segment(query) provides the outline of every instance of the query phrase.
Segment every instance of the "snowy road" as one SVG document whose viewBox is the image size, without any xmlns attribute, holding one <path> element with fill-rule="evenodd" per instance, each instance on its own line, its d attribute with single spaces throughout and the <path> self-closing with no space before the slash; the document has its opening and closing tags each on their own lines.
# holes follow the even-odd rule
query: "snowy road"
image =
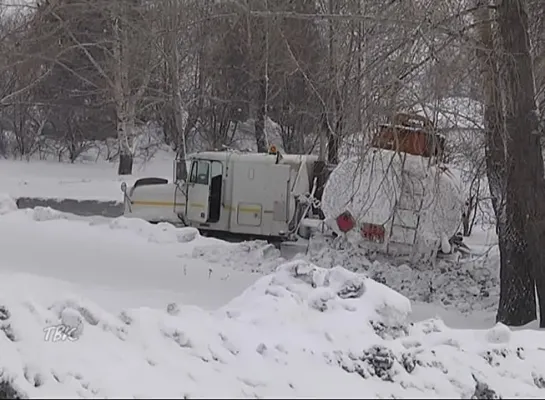
<svg viewBox="0 0 545 400">
<path fill-rule="evenodd" d="M 48 198 L 50 199 L 27 197 L 19 197 L 16 202 L 19 209 L 31 209 L 37 207 L 49 207 L 55 210 L 63 212 L 70 213 L 80 216 L 100 216 L 114 218 L 121 216 L 123 213 L 123 207 L 121 203 L 114 201 L 85 200 L 63 199 L 58 199 Z"/>
</svg>

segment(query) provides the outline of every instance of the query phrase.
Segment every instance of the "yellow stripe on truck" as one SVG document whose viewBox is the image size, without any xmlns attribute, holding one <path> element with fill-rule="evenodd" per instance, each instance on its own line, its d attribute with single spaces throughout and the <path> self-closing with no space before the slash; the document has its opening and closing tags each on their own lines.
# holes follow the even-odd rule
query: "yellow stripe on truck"
<svg viewBox="0 0 545 400">
<path fill-rule="evenodd" d="M 261 213 L 261 208 L 251 207 L 239 207 L 238 210 L 238 212 L 257 213 Z"/>
<path fill-rule="evenodd" d="M 182 207 L 186 205 L 185 203 L 179 203 L 160 201 L 146 201 L 136 200 L 131 202 L 132 205 L 143 206 L 173 207 L 178 206 Z M 250 213 L 260 213 L 262 208 L 253 207 L 239 207 L 237 212 Z M 204 209 L 205 205 L 201 203 L 190 203 L 189 206 L 192 207 Z M 237 208 L 226 205 L 222 208 L 232 211 L 237 211 Z M 263 213 L 267 214 L 271 214 L 274 212 L 271 210 L 264 210 Z"/>
<path fill-rule="evenodd" d="M 138 201 L 132 201 L 131 203 L 132 205 L 151 206 L 158 206 L 162 207 L 169 206 L 167 207 L 181 206 L 185 206 L 185 203 L 163 202 L 165 201 L 142 201 L 136 200 Z"/>
<path fill-rule="evenodd" d="M 258 207 L 239 207 L 237 212 L 250 213 L 261 213 L 262 209 Z M 232 211 L 237 211 L 236 207 L 225 206 L 224 208 L 229 210 Z M 271 210 L 263 210 L 263 213 L 268 214 L 270 214 L 275 213 Z"/>
</svg>

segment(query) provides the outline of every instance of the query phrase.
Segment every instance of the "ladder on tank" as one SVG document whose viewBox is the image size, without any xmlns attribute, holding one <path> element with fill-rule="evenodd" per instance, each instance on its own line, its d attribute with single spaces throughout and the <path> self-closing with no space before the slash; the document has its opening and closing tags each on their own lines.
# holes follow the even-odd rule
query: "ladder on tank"
<svg viewBox="0 0 545 400">
<path fill-rule="evenodd" d="M 392 220 L 387 248 L 387 253 L 391 252 L 391 245 L 400 246 L 410 246 L 410 253 L 412 254 L 418 238 L 417 234 L 420 226 L 421 217 L 424 201 L 424 186 L 421 181 L 413 182 L 413 185 L 409 185 L 405 168 L 407 154 L 403 152 L 403 155 L 399 154 L 402 158 L 401 167 L 401 184 L 400 193 L 395 202 L 392 216 Z"/>
</svg>

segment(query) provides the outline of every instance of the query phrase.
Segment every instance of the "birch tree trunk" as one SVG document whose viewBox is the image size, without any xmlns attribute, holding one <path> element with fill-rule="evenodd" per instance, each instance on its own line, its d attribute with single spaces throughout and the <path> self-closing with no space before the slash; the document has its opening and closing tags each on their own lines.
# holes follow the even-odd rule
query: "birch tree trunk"
<svg viewBox="0 0 545 400">
<path fill-rule="evenodd" d="M 114 14 L 114 43 L 113 47 L 114 65 L 113 92 L 116 105 L 117 123 L 117 135 L 119 146 L 119 156 L 118 175 L 128 175 L 132 174 L 133 160 L 133 153 L 132 149 L 133 145 L 134 125 L 134 117 L 131 112 L 130 100 L 129 83 L 129 71 L 128 60 L 126 60 L 127 43 L 128 39 L 124 28 L 120 20 L 120 16 Z"/>
<path fill-rule="evenodd" d="M 328 111 L 326 115 L 328 145 L 327 146 L 327 159 L 330 164 L 338 164 L 338 156 L 340 144 L 340 123 L 340 102 L 337 84 L 337 73 L 338 75 L 335 33 L 335 28 L 332 20 L 329 20 L 328 40 L 329 46 L 329 82 L 330 88 L 328 98 Z M 330 15 L 338 13 L 338 0 L 329 0 L 328 7 Z"/>
<path fill-rule="evenodd" d="M 136 134 L 137 108 L 149 84 L 154 69 L 159 65 L 153 57 L 156 33 L 151 26 L 143 25 L 143 21 L 134 21 L 139 16 L 129 7 L 133 6 L 133 2 L 120 1 L 112 3 L 112 15 L 114 32 L 113 45 L 113 78 L 111 85 L 116 106 L 117 120 L 117 130 L 120 153 L 118 171 L 119 175 L 132 175 L 133 162 L 135 150 L 134 139 Z M 142 64 L 136 67 L 136 63 Z"/>
<path fill-rule="evenodd" d="M 130 117 L 128 112 L 124 111 L 125 107 L 121 105 L 117 107 L 117 133 L 120 149 L 118 171 L 118 175 L 128 175 L 132 174 L 133 162 L 133 140 L 135 127 L 133 119 Z"/>
<path fill-rule="evenodd" d="M 170 0 L 168 6 L 170 24 L 169 28 L 170 30 L 168 40 L 170 45 L 169 66 L 171 96 L 173 104 L 173 110 L 175 126 L 176 154 L 176 158 L 180 160 L 185 160 L 186 156 L 186 133 L 184 123 L 180 81 L 180 55 L 178 43 L 178 32 L 180 25 L 180 11 L 176 1 Z M 186 180 L 187 176 L 187 167 L 185 162 L 177 164 L 176 179 Z"/>
<path fill-rule="evenodd" d="M 252 107 L 254 111 L 254 126 L 257 152 L 263 153 L 268 151 L 268 146 L 265 129 L 267 115 L 267 84 L 266 80 L 268 56 L 267 35 L 268 26 L 264 29 L 259 28 L 254 31 L 255 24 L 252 18 L 250 5 L 248 5 L 249 14 L 247 18 L 248 32 L 248 50 L 251 56 L 253 72 L 252 93 L 251 103 L 253 103 Z M 249 0 L 248 4 L 252 4 Z"/>
<path fill-rule="evenodd" d="M 255 99 L 257 103 L 257 113 L 254 126 L 255 130 L 255 135 L 257 148 L 257 152 L 263 153 L 268 151 L 267 147 L 267 143 L 265 131 L 266 127 L 266 85 L 264 78 L 260 77 L 255 84 L 255 93 L 256 91 Z"/>
</svg>

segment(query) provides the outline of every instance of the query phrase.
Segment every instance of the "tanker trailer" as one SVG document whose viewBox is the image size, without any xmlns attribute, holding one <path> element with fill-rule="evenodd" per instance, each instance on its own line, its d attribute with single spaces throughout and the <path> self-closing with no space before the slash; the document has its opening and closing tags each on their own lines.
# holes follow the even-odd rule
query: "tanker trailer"
<svg viewBox="0 0 545 400">
<path fill-rule="evenodd" d="M 430 165 L 430 158 L 397 151 L 371 147 L 365 155 L 343 161 L 332 172 L 324 188 L 321 207 L 326 220 L 339 222 L 341 218 L 349 218 L 361 236 L 361 240 L 376 250 L 397 255 L 405 255 L 420 258 L 434 258 L 440 245 L 456 234 L 461 224 L 462 202 L 460 186 L 458 181 L 446 167 L 438 165 Z"/>
</svg>

